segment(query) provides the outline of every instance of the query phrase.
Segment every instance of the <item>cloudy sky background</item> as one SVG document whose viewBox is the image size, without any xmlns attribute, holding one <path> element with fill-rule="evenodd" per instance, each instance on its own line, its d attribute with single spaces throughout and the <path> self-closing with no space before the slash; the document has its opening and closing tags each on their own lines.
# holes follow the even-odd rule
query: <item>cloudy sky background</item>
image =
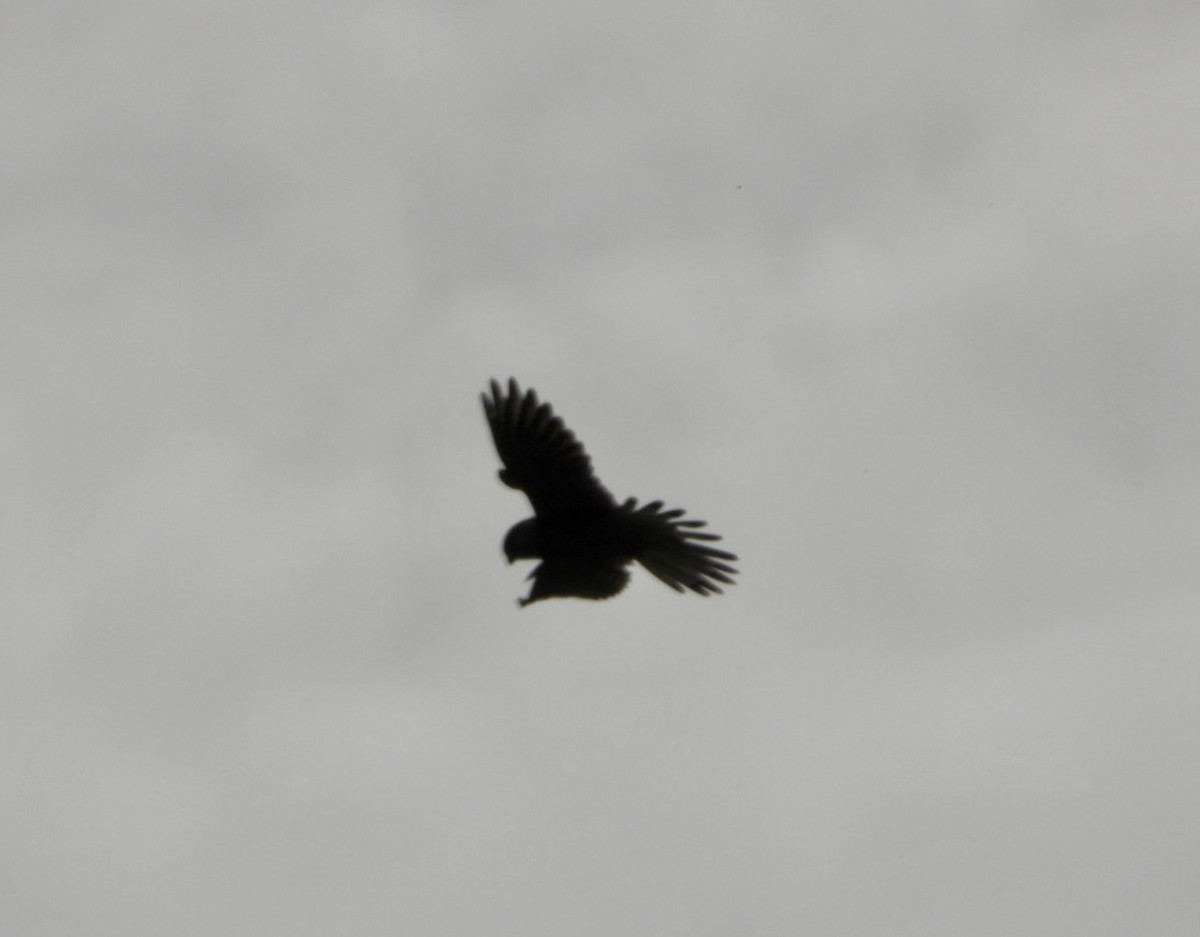
<svg viewBox="0 0 1200 937">
<path fill-rule="evenodd" d="M 824 3 L 186 3 L 9 4 L 0 30 L 1 190 L 4 652 L 0 657 L 0 930 L 9 934 L 970 935 L 1197 934 L 1200 866 L 1200 480 L 1200 183 L 1200 8 L 1191 2 Z M 722 598 L 678 597 L 641 572 L 618 601 L 515 607 L 525 569 L 503 565 L 499 540 L 528 505 L 499 484 L 477 397 L 489 378 L 512 375 L 537 388 L 577 430 L 614 494 L 664 499 L 708 520 L 741 557 L 742 581 Z"/>
</svg>

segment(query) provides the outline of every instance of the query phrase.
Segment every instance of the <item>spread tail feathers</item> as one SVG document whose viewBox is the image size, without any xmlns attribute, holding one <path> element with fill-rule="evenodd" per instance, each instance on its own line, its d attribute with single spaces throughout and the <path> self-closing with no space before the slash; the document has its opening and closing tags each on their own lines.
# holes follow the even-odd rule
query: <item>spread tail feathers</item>
<svg viewBox="0 0 1200 937">
<path fill-rule="evenodd" d="M 635 559 L 659 580 L 680 593 L 688 589 L 702 595 L 723 592 L 718 583 L 733 584 L 732 576 L 738 571 L 728 563 L 737 559 L 736 555 L 704 544 L 721 539 L 718 535 L 698 530 L 706 525 L 704 521 L 679 519 L 685 514 L 682 509 L 662 510 L 663 502 L 655 501 L 638 508 L 635 500 L 631 499 L 621 506 L 635 523 L 638 533 Z"/>
</svg>

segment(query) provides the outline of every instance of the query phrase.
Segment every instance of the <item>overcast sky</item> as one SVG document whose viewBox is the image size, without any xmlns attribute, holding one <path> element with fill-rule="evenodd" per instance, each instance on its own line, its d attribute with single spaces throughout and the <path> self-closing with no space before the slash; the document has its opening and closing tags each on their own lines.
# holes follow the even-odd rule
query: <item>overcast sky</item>
<svg viewBox="0 0 1200 937">
<path fill-rule="evenodd" d="M 595 935 L 1193 936 L 1200 932 L 1200 419 L 1200 8 L 1193 2 L 895 2 L 229 2 L 8 4 L 1 18 L 0 386 L 4 653 L 0 657 L 0 932 L 15 935 Z M 723 597 L 677 596 L 641 570 L 617 600 L 515 606 L 528 567 L 505 565 L 499 543 L 529 505 L 500 484 L 478 397 L 491 376 L 536 387 L 579 435 L 614 495 L 666 499 L 723 533 L 744 574 Z"/>
</svg>

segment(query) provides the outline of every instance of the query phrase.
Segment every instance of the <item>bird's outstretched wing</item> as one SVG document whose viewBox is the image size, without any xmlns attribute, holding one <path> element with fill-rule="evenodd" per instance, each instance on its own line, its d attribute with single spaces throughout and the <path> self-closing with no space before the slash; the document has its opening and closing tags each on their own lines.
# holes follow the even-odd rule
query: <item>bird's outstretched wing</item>
<svg viewBox="0 0 1200 937">
<path fill-rule="evenodd" d="M 629 580 L 629 574 L 618 559 L 553 557 L 543 560 L 527 578 L 534 580 L 529 596 L 518 600 L 521 607 L 542 599 L 556 597 L 573 597 L 589 599 L 604 599 L 615 595 L 623 589 Z"/>
<path fill-rule="evenodd" d="M 636 546 L 633 558 L 662 582 L 679 592 L 689 589 L 701 595 L 723 592 L 718 583 L 735 584 L 731 577 L 738 571 L 728 563 L 737 560 L 736 555 L 704 544 L 721 539 L 719 535 L 698 530 L 706 524 L 699 520 L 682 520 L 683 509 L 662 511 L 663 502 L 655 501 L 638 508 L 634 499 L 629 499 L 620 508 L 624 522 L 634 534 L 632 541 Z"/>
<path fill-rule="evenodd" d="M 499 475 L 504 484 L 525 491 L 538 517 L 552 517 L 581 512 L 615 509 L 615 499 L 597 480 L 592 470 L 589 457 L 573 434 L 553 412 L 548 403 L 540 403 L 531 388 L 522 393 L 515 380 L 510 378 L 506 394 L 497 381 L 491 380 L 491 396 L 482 395 L 483 405 L 497 451 L 504 466 Z"/>
</svg>

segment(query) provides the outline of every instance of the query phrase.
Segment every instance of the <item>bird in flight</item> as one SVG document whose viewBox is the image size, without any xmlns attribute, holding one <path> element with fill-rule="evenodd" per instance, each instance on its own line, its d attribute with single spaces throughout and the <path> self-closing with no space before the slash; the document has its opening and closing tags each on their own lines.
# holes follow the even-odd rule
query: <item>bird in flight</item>
<svg viewBox="0 0 1200 937">
<path fill-rule="evenodd" d="M 628 564 L 635 560 L 657 578 L 678 592 L 689 590 L 704 596 L 722 591 L 718 583 L 733 584 L 735 555 L 706 544 L 721 537 L 701 530 L 705 521 L 683 519 L 683 509 L 663 510 L 662 500 L 639 506 L 632 497 L 620 505 L 595 477 L 587 452 L 547 403 L 540 403 L 533 389 L 522 390 L 511 377 L 506 392 L 497 381 L 491 380 L 491 395 L 482 394 L 484 411 L 503 467 L 498 473 L 502 483 L 526 493 L 536 514 L 510 528 L 502 546 L 509 562 L 519 559 L 541 560 L 528 578 L 534 580 L 528 597 L 517 600 L 520 607 L 546 598 L 573 597 L 597 600 L 617 595 L 629 581 Z"/>
</svg>

